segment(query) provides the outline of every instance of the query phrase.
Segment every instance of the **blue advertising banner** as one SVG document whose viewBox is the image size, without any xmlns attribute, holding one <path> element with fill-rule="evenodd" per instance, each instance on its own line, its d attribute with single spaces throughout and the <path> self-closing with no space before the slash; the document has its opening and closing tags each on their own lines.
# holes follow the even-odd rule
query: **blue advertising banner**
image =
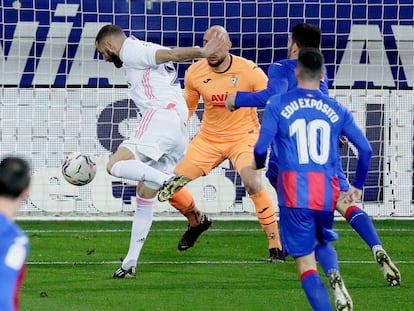
<svg viewBox="0 0 414 311">
<path fill-rule="evenodd" d="M 287 36 L 293 24 L 304 21 L 320 25 L 323 34 L 322 49 L 326 60 L 331 86 L 344 87 L 356 86 L 363 87 L 386 87 L 405 88 L 414 86 L 414 63 L 412 55 L 414 37 L 413 18 L 413 2 L 408 0 L 390 1 L 343 1 L 320 0 L 298 1 L 166 1 L 132 0 L 128 1 L 32 0 L 4 0 L 1 9 L 1 26 L 0 66 L 2 70 L 0 84 L 27 86 L 43 84 L 63 87 L 68 84 L 95 85 L 99 82 L 103 84 L 124 84 L 119 80 L 98 73 L 97 55 L 94 51 L 93 39 L 101 25 L 107 23 L 116 23 L 139 38 L 160 43 L 169 47 L 202 45 L 202 34 L 210 25 L 219 24 L 227 28 L 233 42 L 233 52 L 254 60 L 266 70 L 270 63 L 286 57 Z M 179 77 L 182 78 L 186 65 L 179 65 Z M 18 68 L 18 75 L 6 74 Z M 53 55 L 53 60 L 45 60 Z"/>
</svg>

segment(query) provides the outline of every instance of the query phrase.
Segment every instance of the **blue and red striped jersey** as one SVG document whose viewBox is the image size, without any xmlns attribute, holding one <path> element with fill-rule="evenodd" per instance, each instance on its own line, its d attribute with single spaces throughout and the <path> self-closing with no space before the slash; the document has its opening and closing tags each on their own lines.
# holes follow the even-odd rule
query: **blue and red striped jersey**
<svg viewBox="0 0 414 311">
<path fill-rule="evenodd" d="M 18 304 L 20 288 L 24 277 L 25 269 L 25 263 L 29 248 L 29 240 L 23 231 L 13 222 L 0 213 L 0 294 L 0 310 L 5 311 L 14 311 L 18 309 Z"/>
<path fill-rule="evenodd" d="M 259 138 L 254 150 L 256 164 L 257 168 L 264 168 L 268 149 L 270 144 L 277 154 L 279 172 L 277 184 L 277 189 L 280 206 L 318 210 L 330 211 L 334 209 L 339 192 L 338 181 L 338 143 L 340 135 L 345 135 L 360 150 L 356 175 L 352 183 L 355 188 L 362 189 L 367 174 L 372 151 L 370 144 L 362 131 L 356 124 L 352 115 L 349 110 L 334 99 L 328 97 L 319 90 L 311 90 L 298 88 L 281 95 L 272 96 L 267 105 L 264 114 Z"/>
</svg>

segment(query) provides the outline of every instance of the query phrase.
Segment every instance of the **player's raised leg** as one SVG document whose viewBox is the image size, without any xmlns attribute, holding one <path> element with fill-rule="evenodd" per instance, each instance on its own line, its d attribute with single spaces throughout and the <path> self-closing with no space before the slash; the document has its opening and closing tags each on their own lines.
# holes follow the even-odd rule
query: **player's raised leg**
<svg viewBox="0 0 414 311">
<path fill-rule="evenodd" d="M 169 203 L 179 211 L 188 221 L 188 225 L 187 229 L 180 239 L 178 245 L 178 250 L 183 251 L 194 246 L 195 243 L 201 234 L 210 228 L 213 221 L 197 208 L 193 197 L 186 187 L 183 187 L 169 199 Z M 208 157 L 204 153 L 210 146 L 200 141 L 200 137 L 195 137 L 193 139 L 188 147 L 184 160 L 179 163 L 175 168 L 174 172 L 179 176 L 185 176 L 187 182 L 207 174 L 214 163 L 208 163 L 208 161 L 216 157 L 212 156 Z M 203 163 L 207 163 L 209 164 L 203 168 Z"/>
<path fill-rule="evenodd" d="M 187 183 L 191 180 L 186 177 L 182 175 L 175 175 L 171 177 L 171 178 L 164 182 L 158 193 L 158 199 L 161 203 L 162 202 L 169 200 L 174 194 L 187 184 Z"/>
<path fill-rule="evenodd" d="M 109 174 L 116 177 L 128 179 L 138 181 L 150 181 L 156 183 L 160 185 L 159 187 L 164 184 L 165 181 L 170 179 L 174 174 L 167 174 L 148 165 L 144 163 L 150 159 L 145 159 L 145 156 L 139 154 L 135 154 L 128 148 L 121 145 L 111 158 L 109 160 L 107 166 L 107 170 Z M 135 158 L 140 157 L 137 159 Z"/>
<path fill-rule="evenodd" d="M 342 215 L 365 242 L 371 250 L 377 263 L 379 264 L 383 273 L 384 277 L 390 286 L 399 286 L 401 282 L 401 276 L 400 272 L 387 253 L 384 249 L 381 241 L 371 219 L 367 213 L 355 205 L 355 203 L 348 203 L 341 198 L 336 205 L 336 210 Z"/>
</svg>

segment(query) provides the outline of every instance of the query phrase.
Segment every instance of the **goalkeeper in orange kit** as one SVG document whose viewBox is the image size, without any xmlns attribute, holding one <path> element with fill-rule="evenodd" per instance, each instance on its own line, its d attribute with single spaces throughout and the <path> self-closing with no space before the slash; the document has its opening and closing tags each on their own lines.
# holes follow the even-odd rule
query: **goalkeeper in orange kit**
<svg viewBox="0 0 414 311">
<path fill-rule="evenodd" d="M 280 240 L 274 206 L 268 193 L 263 187 L 262 182 L 261 172 L 252 170 L 251 166 L 253 162 L 253 148 L 257 140 L 260 127 L 256 108 L 245 108 L 232 112 L 228 111 L 225 106 L 225 100 L 228 94 L 234 94 L 238 91 L 244 91 L 255 92 L 266 88 L 268 79 L 264 72 L 254 63 L 241 57 L 230 54 L 231 42 L 227 32 L 222 26 L 213 26 L 204 33 L 203 44 L 207 44 L 212 37 L 220 33 L 225 35 L 228 43 L 218 52 L 191 65 L 185 75 L 185 85 L 184 94 L 189 110 L 189 119 L 195 111 L 201 96 L 204 101 L 204 112 L 200 130 L 190 143 L 184 160 L 176 166 L 175 171 L 176 175 L 183 175 L 190 181 L 207 174 L 225 160 L 229 159 L 239 174 L 244 186 L 255 206 L 257 217 L 268 239 L 269 262 L 281 262 L 285 261 Z M 194 200 L 190 192 L 185 187 L 172 195 L 171 194 L 183 185 L 165 184 L 158 197 L 161 202 L 169 199 L 169 203 L 181 212 L 189 221 L 188 229 L 184 234 L 178 244 L 178 250 L 183 251 L 193 246 L 199 236 L 211 226 L 212 221 L 196 207 Z"/>
</svg>

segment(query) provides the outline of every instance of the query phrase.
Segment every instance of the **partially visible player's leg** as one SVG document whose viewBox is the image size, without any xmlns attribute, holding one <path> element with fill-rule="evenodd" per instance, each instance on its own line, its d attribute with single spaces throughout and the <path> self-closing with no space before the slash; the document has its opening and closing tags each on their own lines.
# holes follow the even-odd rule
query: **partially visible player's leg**
<svg viewBox="0 0 414 311">
<path fill-rule="evenodd" d="M 336 206 L 336 210 L 345 218 L 355 231 L 356 231 L 369 247 L 373 253 L 375 259 L 381 267 L 385 279 L 386 279 L 390 286 L 399 286 L 401 281 L 401 276 L 399 270 L 391 260 L 384 248 L 371 219 L 367 213 L 352 203 L 351 204 L 344 201 L 341 196 Z"/>
<path fill-rule="evenodd" d="M 184 187 L 173 195 L 169 200 L 169 203 L 173 206 L 183 215 L 187 218 L 188 222 L 187 230 L 181 238 L 178 244 L 178 250 L 183 251 L 191 247 L 193 247 L 198 238 L 202 233 L 210 228 L 213 221 L 197 208 L 193 197 L 186 187 Z M 175 169 L 176 176 L 184 176 L 189 180 L 195 179 L 208 173 L 215 164 L 214 159 L 219 156 L 213 151 L 209 154 L 205 154 L 210 152 L 211 146 L 207 143 L 198 135 L 193 139 L 188 147 L 186 155 L 183 161 L 178 164 Z"/>
<path fill-rule="evenodd" d="M 281 245 L 279 230 L 276 217 L 274 205 L 266 189 L 262 186 L 261 175 L 261 171 L 253 170 L 249 167 L 243 167 L 239 173 L 244 185 L 254 204 L 257 217 L 261 226 L 267 237 L 268 241 L 269 256 L 268 261 L 271 262 L 285 262 L 285 257 L 282 251 L 282 243 Z"/>
<path fill-rule="evenodd" d="M 328 283 L 333 293 L 335 306 L 337 310 L 352 310 L 353 304 L 351 297 L 346 288 L 340 273 L 337 253 L 335 249 L 330 243 L 335 241 L 338 239 L 338 235 L 333 229 L 334 218 L 332 212 L 321 211 L 316 213 L 315 217 L 316 225 L 316 238 L 318 242 L 315 248 L 315 255 L 316 259 L 319 263 L 328 279 Z"/>
<path fill-rule="evenodd" d="M 170 179 L 174 175 L 170 174 L 166 174 L 144 163 L 149 161 L 151 159 L 144 159 L 144 156 L 135 154 L 127 148 L 121 145 L 115 154 L 111 158 L 108 163 L 107 168 L 109 174 L 116 177 L 128 179 L 138 181 L 151 181 L 161 186 L 166 180 Z M 134 158 L 138 157 L 138 159 Z"/>
<path fill-rule="evenodd" d="M 137 191 L 136 200 L 137 204 L 133 219 L 129 247 L 127 255 L 123 260 L 121 266 L 113 275 L 114 278 L 135 278 L 138 259 L 149 232 L 152 224 L 153 206 L 157 191 L 146 186 L 142 182 L 137 185 Z"/>
<path fill-rule="evenodd" d="M 301 285 L 311 306 L 312 306 L 314 310 L 333 310 L 331 305 L 329 296 L 328 292 L 323 284 L 320 276 L 317 270 L 315 261 L 314 252 L 306 256 L 295 257 L 297 268 L 299 272 Z"/>
<path fill-rule="evenodd" d="M 189 223 L 186 231 L 183 235 L 179 241 L 178 246 L 178 250 L 183 251 L 189 248 L 193 247 L 198 238 L 202 233 L 210 228 L 212 224 L 212 220 L 204 214 L 197 208 L 195 204 L 194 199 L 189 191 L 185 188 L 183 188 L 172 196 L 172 197 L 168 202 L 183 214 L 187 219 Z"/>
<path fill-rule="evenodd" d="M 191 181 L 190 179 L 185 176 L 181 175 L 175 175 L 171 177 L 171 178 L 164 182 L 158 193 L 158 199 L 160 202 L 164 202 L 171 199 L 173 195 L 186 185 L 187 183 Z"/>
<path fill-rule="evenodd" d="M 374 249 L 382 248 L 382 244 L 373 224 L 372 221 L 366 212 L 357 207 L 355 204 L 350 204 L 346 202 L 342 199 L 343 193 L 341 193 L 341 196 L 338 201 L 336 206 L 336 210 L 345 218 L 352 227 L 360 236 L 374 253 L 375 256 Z"/>
<path fill-rule="evenodd" d="M 332 310 L 328 292 L 323 283 L 317 270 L 314 249 L 317 242 L 316 235 L 316 225 L 314 219 L 315 212 L 307 209 L 300 209 L 280 207 L 280 227 L 283 238 L 283 245 L 288 253 L 295 259 L 296 264 L 300 277 L 300 282 L 309 302 L 314 310 Z"/>
<path fill-rule="evenodd" d="M 253 151 L 253 147 L 257 139 L 255 135 L 250 135 L 231 146 L 229 153 L 230 154 L 229 158 L 241 177 L 243 184 L 254 204 L 257 217 L 261 226 L 267 237 L 268 241 L 269 257 L 268 262 L 285 262 L 285 257 L 282 251 L 282 245 L 280 239 L 279 230 L 274 205 L 267 191 L 262 184 L 262 172 L 259 170 L 253 170 L 251 166 L 254 160 Z"/>
<path fill-rule="evenodd" d="M 331 288 L 334 298 L 334 302 L 337 310 L 352 310 L 353 303 L 351 297 L 348 292 L 339 270 L 338 260 L 336 251 L 334 247 L 328 243 L 317 244 L 315 251 L 316 259 L 319 263 L 328 279 L 328 283 Z"/>
<path fill-rule="evenodd" d="M 212 224 L 212 220 L 204 214 L 196 207 L 195 202 L 193 197 L 187 188 L 183 188 L 172 196 L 172 197 L 169 201 L 170 204 L 177 209 L 180 213 L 186 217 L 189 223 L 186 232 L 182 236 L 179 241 L 178 246 L 178 250 L 183 251 L 189 248 L 193 247 L 198 238 L 202 233 L 210 228 Z"/>
</svg>

